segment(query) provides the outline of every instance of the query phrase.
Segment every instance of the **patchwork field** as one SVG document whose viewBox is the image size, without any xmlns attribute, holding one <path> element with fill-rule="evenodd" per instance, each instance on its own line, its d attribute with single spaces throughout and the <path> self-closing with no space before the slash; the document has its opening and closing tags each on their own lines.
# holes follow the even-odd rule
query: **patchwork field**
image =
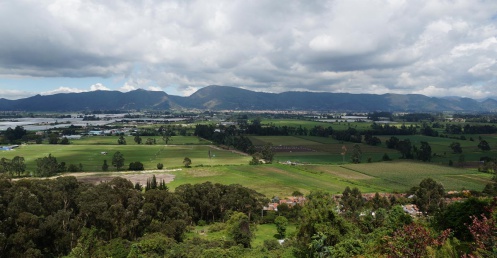
<svg viewBox="0 0 497 258">
<path fill-rule="evenodd" d="M 340 194 L 346 186 L 357 187 L 363 192 L 403 192 L 416 185 L 425 178 L 431 177 L 443 184 L 447 190 L 459 190 L 464 189 L 481 190 L 490 180 L 492 175 L 479 172 L 475 169 L 467 169 L 445 166 L 450 159 L 457 163 L 460 154 L 453 154 L 449 146 L 454 141 L 459 142 L 462 146 L 466 161 L 477 160 L 483 156 L 495 157 L 497 153 L 497 135 L 482 135 L 490 144 L 493 150 L 485 152 L 479 150 L 476 146 L 479 140 L 460 140 L 415 135 L 417 136 L 398 136 L 399 139 L 409 138 L 417 146 L 422 141 L 430 142 L 432 152 L 438 154 L 431 163 L 407 161 L 379 162 L 385 153 L 395 160 L 400 156 L 397 151 L 386 148 L 385 143 L 389 136 L 380 137 L 383 143 L 377 147 L 359 143 L 362 151 L 362 164 L 349 164 L 354 143 L 342 142 L 329 138 L 307 136 L 303 137 L 289 136 L 249 136 L 253 143 L 260 146 L 271 142 L 275 148 L 275 163 L 289 161 L 307 164 L 295 166 L 280 164 L 253 166 L 247 165 L 252 157 L 210 146 L 210 142 L 192 136 L 174 136 L 169 145 L 163 145 L 162 137 L 150 137 L 156 139 L 157 145 L 135 144 L 133 137 L 126 137 L 127 145 L 117 145 L 118 136 L 93 136 L 71 141 L 71 145 L 23 145 L 11 151 L 2 151 L 0 156 L 10 159 L 17 155 L 25 158 L 28 173 L 36 169 L 36 159 L 52 154 L 60 162 L 64 161 L 67 165 L 82 163 L 85 173 L 79 175 L 82 181 L 93 182 L 105 181 L 114 176 L 124 176 L 133 182 L 142 182 L 153 174 L 169 181 L 168 185 L 172 191 L 179 185 L 189 183 L 193 184 L 207 181 L 226 184 L 240 184 L 260 192 L 268 196 L 286 196 L 297 190 L 304 193 L 308 193 L 313 190 L 322 190 Z M 111 173 L 114 169 L 111 164 L 112 156 L 118 150 L 124 155 L 126 167 L 131 162 L 140 161 L 145 165 L 146 172 Z M 183 168 L 182 160 L 188 156 L 192 161 L 192 168 Z M 105 159 L 108 163 L 111 171 L 104 173 L 100 170 Z M 157 163 L 163 163 L 165 170 L 155 171 Z M 346 150 L 345 155 L 341 155 L 344 146 Z M 143 142 L 149 137 L 142 136 Z M 317 122 L 309 122 L 310 126 Z M 367 163 L 369 159 L 374 163 Z"/>
<path fill-rule="evenodd" d="M 251 136 L 250 138 L 254 145 L 263 145 L 267 143 L 272 143 L 275 149 L 275 160 L 280 162 L 289 161 L 301 163 L 320 163 L 329 164 L 346 163 L 350 161 L 352 150 L 356 143 L 344 142 L 338 141 L 329 137 L 328 138 L 312 136 Z M 372 146 L 364 144 L 359 144 L 362 152 L 362 161 L 365 162 L 369 159 L 372 161 L 380 161 L 386 152 L 390 157 L 395 158 L 399 156 L 397 151 L 380 146 Z M 343 151 L 344 146 L 346 151 L 344 156 L 340 155 Z"/>
<path fill-rule="evenodd" d="M 306 165 L 294 166 L 278 164 L 255 166 L 248 165 L 194 168 L 171 172 L 176 178 L 169 184 L 172 189 L 184 183 L 199 183 L 210 181 L 215 183 L 232 184 L 237 183 L 256 190 L 269 196 L 286 196 L 297 190 L 307 194 L 313 190 L 322 190 L 340 194 L 346 186 L 357 187 L 363 192 L 404 192 L 417 184 L 425 178 L 430 177 L 443 183 L 447 190 L 457 190 L 468 189 L 481 191 L 485 185 L 490 182 L 492 175 L 469 169 L 461 169 L 424 163 L 401 161 L 403 162 L 388 162 L 361 164 L 331 165 Z"/>
</svg>

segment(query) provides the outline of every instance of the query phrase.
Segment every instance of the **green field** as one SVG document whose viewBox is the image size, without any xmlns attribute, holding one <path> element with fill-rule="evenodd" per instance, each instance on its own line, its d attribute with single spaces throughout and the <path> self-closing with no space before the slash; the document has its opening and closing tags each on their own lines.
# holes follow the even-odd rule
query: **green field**
<svg viewBox="0 0 497 258">
<path fill-rule="evenodd" d="M 260 224 L 255 227 L 254 234 L 254 238 L 251 243 L 253 247 L 262 247 L 264 240 L 278 239 L 277 237 L 278 233 L 274 224 Z M 204 239 L 212 240 L 216 240 L 227 239 L 228 236 L 225 230 L 218 231 L 214 232 L 209 232 L 210 225 L 205 226 L 197 226 L 185 236 L 191 239 L 191 238 L 198 237 Z M 289 224 L 287 227 L 286 234 L 291 235 L 295 234 L 296 230 L 296 224 Z"/>
<path fill-rule="evenodd" d="M 301 163 L 311 163 L 330 164 L 346 163 L 350 162 L 351 154 L 355 143 L 345 142 L 338 141 L 330 137 L 304 136 L 249 136 L 254 145 L 263 145 L 267 143 L 272 143 L 276 148 L 280 146 L 299 146 L 305 148 L 306 151 L 293 150 L 289 151 L 277 151 L 275 155 L 275 160 L 280 162 L 289 161 Z M 359 145 L 363 154 L 362 155 L 362 162 L 366 162 L 369 158 L 372 161 L 380 161 L 386 152 L 391 158 L 398 158 L 398 151 L 386 148 L 384 145 L 376 146 L 372 146 L 360 143 Z M 341 155 L 344 146 L 347 150 L 344 156 Z"/>
<path fill-rule="evenodd" d="M 313 190 L 322 190 L 334 193 L 342 193 L 346 186 L 357 187 L 363 192 L 404 192 L 414 186 L 418 185 L 424 178 L 431 177 L 443 184 L 447 190 L 457 190 L 468 189 L 481 191 L 485 185 L 490 182 L 492 175 L 479 172 L 475 170 L 455 168 L 424 163 L 404 161 L 400 162 L 385 162 L 361 164 L 331 165 L 308 165 L 294 166 L 277 164 L 254 166 L 247 165 L 235 166 L 209 167 L 184 169 L 180 171 L 170 172 L 176 176 L 175 180 L 169 184 L 172 189 L 182 184 L 189 183 L 201 183 L 207 181 L 225 184 L 241 184 L 260 192 L 269 197 L 274 196 L 287 196 L 297 190 L 306 194 Z"/>
<path fill-rule="evenodd" d="M 192 166 L 205 165 L 221 165 L 248 164 L 250 157 L 224 150 L 215 149 L 208 146 L 196 145 L 145 145 L 140 145 L 23 145 L 12 151 L 5 151 L 1 152 L 0 156 L 10 159 L 16 156 L 24 156 L 27 167 L 27 171 L 34 171 L 36 167 L 36 159 L 51 155 L 57 158 L 57 162 L 66 162 L 66 164 L 82 164 L 84 171 L 91 172 L 96 171 L 100 171 L 104 160 L 111 166 L 112 155 L 119 150 L 124 156 L 126 165 L 132 162 L 139 161 L 144 164 L 145 169 L 156 169 L 157 163 L 163 163 L 165 168 L 181 167 L 184 157 L 189 157 L 192 161 Z M 210 149 L 212 158 L 207 157 Z M 107 151 L 107 155 L 100 154 Z"/>
<path fill-rule="evenodd" d="M 301 136 L 249 136 L 254 145 L 261 146 L 270 142 L 275 148 L 274 164 L 270 165 L 253 166 L 247 165 L 252 157 L 227 150 L 212 147 L 210 142 L 193 136 L 173 136 L 167 146 L 160 137 L 141 136 L 144 143 L 148 137 L 156 139 L 157 145 L 135 144 L 133 136 L 126 136 L 127 145 L 117 145 L 118 136 L 89 136 L 76 140 L 71 140 L 71 145 L 22 145 L 14 150 L 0 152 L 0 156 L 10 159 L 17 155 L 25 158 L 28 175 L 36 169 L 36 159 L 52 154 L 60 162 L 64 162 L 68 165 L 82 163 L 84 172 L 100 172 L 105 159 L 111 167 L 110 171 L 116 170 L 111 165 L 112 155 L 117 151 L 122 152 L 125 159 L 125 169 L 130 162 L 141 161 L 146 170 L 155 170 L 158 162 L 164 164 L 164 169 L 181 168 L 181 170 L 169 172 L 176 177 L 169 185 L 171 189 L 186 183 L 201 183 L 207 181 L 226 184 L 240 184 L 270 196 L 286 196 L 297 190 L 304 193 L 308 193 L 313 190 L 322 190 L 340 194 L 346 186 L 358 187 L 362 192 L 403 192 L 416 185 L 424 178 L 431 177 L 440 182 L 449 190 L 459 190 L 463 189 L 482 190 L 486 183 L 490 182 L 491 175 L 478 172 L 474 169 L 465 169 L 446 166 L 451 159 L 456 167 L 460 154 L 453 154 L 449 146 L 453 142 L 460 142 L 466 162 L 477 161 L 483 156 L 497 157 L 497 135 L 481 135 L 491 146 L 492 150 L 484 152 L 477 148 L 479 135 L 466 136 L 467 140 L 416 135 L 412 136 L 395 136 L 400 139 L 408 138 L 418 147 L 421 141 L 427 141 L 436 155 L 430 163 L 397 160 L 400 155 L 398 151 L 386 148 L 385 142 L 391 136 L 379 136 L 382 142 L 378 147 L 359 143 L 362 153 L 361 164 L 351 164 L 350 160 L 355 143 L 337 141 L 331 137 Z M 266 124 L 271 123 L 278 126 L 303 126 L 310 128 L 316 125 L 331 126 L 337 131 L 337 126 L 349 126 L 348 123 L 327 123 L 286 119 L 287 120 L 262 120 Z M 192 160 L 192 168 L 183 168 L 182 162 L 186 156 Z M 395 161 L 389 162 L 378 162 L 386 152 Z M 352 127 L 364 129 L 371 125 L 367 123 L 352 123 Z M 298 162 L 297 166 L 278 164 L 287 161 Z"/>
</svg>

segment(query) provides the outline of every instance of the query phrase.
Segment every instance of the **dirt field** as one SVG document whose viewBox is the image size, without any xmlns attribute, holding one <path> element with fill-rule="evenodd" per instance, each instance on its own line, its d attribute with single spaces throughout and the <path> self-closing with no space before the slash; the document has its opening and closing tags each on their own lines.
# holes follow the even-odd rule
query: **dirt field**
<svg viewBox="0 0 497 258">
<path fill-rule="evenodd" d="M 151 178 L 154 174 L 156 177 L 158 183 L 164 180 L 166 184 L 174 180 L 174 175 L 167 173 L 169 172 L 181 170 L 180 168 L 175 170 L 157 170 L 135 171 L 131 172 L 127 171 L 123 172 L 91 172 L 73 173 L 69 173 L 58 176 L 47 178 L 35 178 L 38 179 L 53 179 L 62 176 L 72 176 L 76 177 L 78 181 L 87 183 L 96 184 L 109 181 L 116 177 L 121 177 L 130 180 L 134 184 L 139 183 L 142 185 L 146 185 L 147 179 Z"/>
</svg>

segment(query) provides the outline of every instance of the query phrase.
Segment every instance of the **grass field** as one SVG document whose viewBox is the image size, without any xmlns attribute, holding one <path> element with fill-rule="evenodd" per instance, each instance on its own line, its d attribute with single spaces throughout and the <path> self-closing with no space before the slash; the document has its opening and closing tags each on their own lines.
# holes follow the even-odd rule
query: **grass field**
<svg viewBox="0 0 497 258">
<path fill-rule="evenodd" d="M 477 145 L 479 141 L 477 135 L 473 135 L 474 141 L 415 135 L 416 136 L 395 136 L 400 139 L 408 138 L 417 146 L 423 141 L 427 141 L 438 156 L 433 158 L 433 163 L 423 163 L 408 161 L 381 162 L 367 163 L 368 159 L 379 161 L 386 152 L 392 159 L 398 159 L 399 155 L 398 151 L 385 148 L 385 142 L 391 136 L 381 136 L 382 144 L 378 146 L 360 145 L 362 152 L 362 164 L 349 164 L 355 143 L 340 142 L 331 138 L 307 136 L 249 136 L 255 146 L 271 143 L 276 147 L 289 147 L 288 149 L 280 148 L 275 154 L 275 162 L 291 161 L 308 164 L 295 166 L 278 164 L 255 166 L 247 165 L 251 157 L 229 151 L 212 148 L 209 141 L 190 136 L 173 136 L 170 145 L 164 146 L 161 137 L 150 137 L 156 139 L 157 145 L 136 144 L 132 136 L 126 137 L 127 145 L 117 145 L 118 136 L 93 136 L 71 141 L 71 145 L 23 145 L 12 151 L 1 151 L 0 156 L 10 159 L 17 155 L 25 158 L 28 173 L 34 171 L 36 166 L 36 159 L 52 154 L 60 162 L 64 161 L 67 165 L 81 163 L 85 172 L 99 172 L 105 159 L 114 171 L 111 164 L 112 156 L 116 151 L 122 152 L 125 159 L 125 169 L 130 162 L 141 161 L 147 170 L 156 169 L 157 163 L 163 163 L 165 168 L 174 168 L 183 167 L 182 161 L 186 156 L 192 160 L 192 168 L 184 168 L 180 171 L 167 172 L 176 177 L 169 185 L 172 190 L 179 185 L 189 183 L 193 184 L 207 181 L 226 184 L 239 184 L 251 188 L 268 196 L 288 196 L 295 190 L 306 194 L 313 190 L 322 190 L 334 193 L 342 193 L 346 186 L 357 187 L 363 192 L 403 192 L 416 185 L 424 178 L 431 177 L 440 182 L 449 190 L 459 190 L 463 189 L 482 190 L 486 183 L 490 182 L 492 175 L 477 172 L 476 170 L 441 166 L 451 160 L 457 163 L 460 154 L 453 154 L 449 146 L 453 141 L 461 144 L 466 161 L 474 161 L 483 156 L 497 157 L 497 135 L 482 135 L 481 137 L 489 142 L 493 150 L 485 152 L 478 150 Z M 279 125 L 312 127 L 316 125 L 326 126 L 330 125 L 336 130 L 335 124 L 310 121 L 288 120 L 264 120 L 263 123 L 271 123 Z M 366 123 L 355 123 L 358 127 L 370 126 Z M 343 145 L 347 150 L 345 156 L 341 155 Z M 149 137 L 142 136 L 143 143 Z M 347 124 L 341 121 L 340 126 Z M 209 151 L 213 158 L 208 157 Z"/>
<path fill-rule="evenodd" d="M 263 145 L 267 143 L 271 143 L 275 146 L 300 146 L 304 148 L 314 150 L 310 152 L 294 150 L 285 152 L 277 152 L 275 155 L 275 160 L 283 162 L 288 160 L 290 161 L 302 163 L 317 163 L 330 164 L 346 163 L 350 161 L 352 150 L 355 144 L 356 143 L 344 142 L 338 141 L 330 137 L 302 136 L 249 136 L 254 145 Z M 389 149 L 383 146 L 372 146 L 364 144 L 359 144 L 362 152 L 362 161 L 365 162 L 369 159 L 373 161 L 380 161 L 386 152 L 391 158 L 396 158 L 400 156 L 396 150 Z M 347 150 L 344 157 L 342 154 L 344 145 Z"/>
<path fill-rule="evenodd" d="M 181 184 L 190 183 L 201 183 L 207 181 L 225 184 L 240 184 L 260 192 L 269 197 L 276 196 L 287 196 L 297 190 L 306 194 L 313 190 L 322 190 L 334 193 L 342 193 L 346 186 L 357 187 L 364 193 L 373 192 L 404 192 L 414 186 L 418 185 L 424 178 L 431 177 L 438 181 L 442 182 L 447 190 L 457 190 L 468 189 L 481 191 L 485 185 L 490 182 L 492 175 L 479 172 L 475 170 L 455 168 L 424 163 L 403 161 L 401 162 L 387 162 L 360 164 L 332 165 L 310 165 L 294 166 L 275 164 L 271 165 L 251 166 L 247 165 L 235 166 L 209 167 L 184 169 L 180 171 L 170 172 L 175 176 L 175 180 L 168 185 L 173 189 Z"/>
<path fill-rule="evenodd" d="M 278 239 L 278 235 L 275 224 L 260 224 L 255 227 L 254 233 L 254 237 L 251 243 L 252 247 L 262 247 L 264 240 Z M 210 232 L 209 230 L 210 225 L 204 226 L 197 226 L 185 236 L 188 238 L 198 237 L 203 239 L 214 240 L 228 239 L 228 236 L 225 230 L 218 231 L 214 232 Z M 288 224 L 287 227 L 286 234 L 287 236 L 295 234 L 296 230 L 296 224 Z"/>
<path fill-rule="evenodd" d="M 196 145 L 174 145 L 170 146 L 158 145 L 24 145 L 12 151 L 3 151 L 0 155 L 9 159 L 15 156 L 24 156 L 27 167 L 27 171 L 34 171 L 36 166 L 36 159 L 51 155 L 56 157 L 58 162 L 66 162 L 66 164 L 82 164 L 84 170 L 89 172 L 100 171 L 105 159 L 111 167 L 112 156 L 116 151 L 120 151 L 124 155 L 126 165 L 132 162 L 139 161 L 144 164 L 145 169 L 156 169 L 157 163 L 163 163 L 165 168 L 181 167 L 184 157 L 189 157 L 192 161 L 192 166 L 203 165 L 221 165 L 248 164 L 250 157 L 224 150 L 215 149 L 208 146 Z M 209 149 L 213 157 L 209 159 L 208 155 Z M 107 152 L 107 155 L 102 155 L 101 152 Z"/>
</svg>

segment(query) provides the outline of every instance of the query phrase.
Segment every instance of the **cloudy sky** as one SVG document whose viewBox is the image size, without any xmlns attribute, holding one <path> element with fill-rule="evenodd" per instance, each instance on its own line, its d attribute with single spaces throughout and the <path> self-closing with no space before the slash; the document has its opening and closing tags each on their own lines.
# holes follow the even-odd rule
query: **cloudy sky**
<svg viewBox="0 0 497 258">
<path fill-rule="evenodd" d="M 0 8 L 0 97 L 14 99 L 40 94 L 102 90 L 114 90 L 127 91 L 139 88 L 164 91 L 174 95 L 189 95 L 198 89 L 210 85 L 225 85 L 266 92 L 299 91 L 316 91 L 362 93 L 415 93 L 433 96 L 461 96 L 479 99 L 497 95 L 497 0 L 415 0 L 354 0 L 306 1 L 269 0 L 239 1 L 233 0 L 185 1 L 125 0 L 119 1 L 95 0 L 1 0 Z"/>
</svg>

